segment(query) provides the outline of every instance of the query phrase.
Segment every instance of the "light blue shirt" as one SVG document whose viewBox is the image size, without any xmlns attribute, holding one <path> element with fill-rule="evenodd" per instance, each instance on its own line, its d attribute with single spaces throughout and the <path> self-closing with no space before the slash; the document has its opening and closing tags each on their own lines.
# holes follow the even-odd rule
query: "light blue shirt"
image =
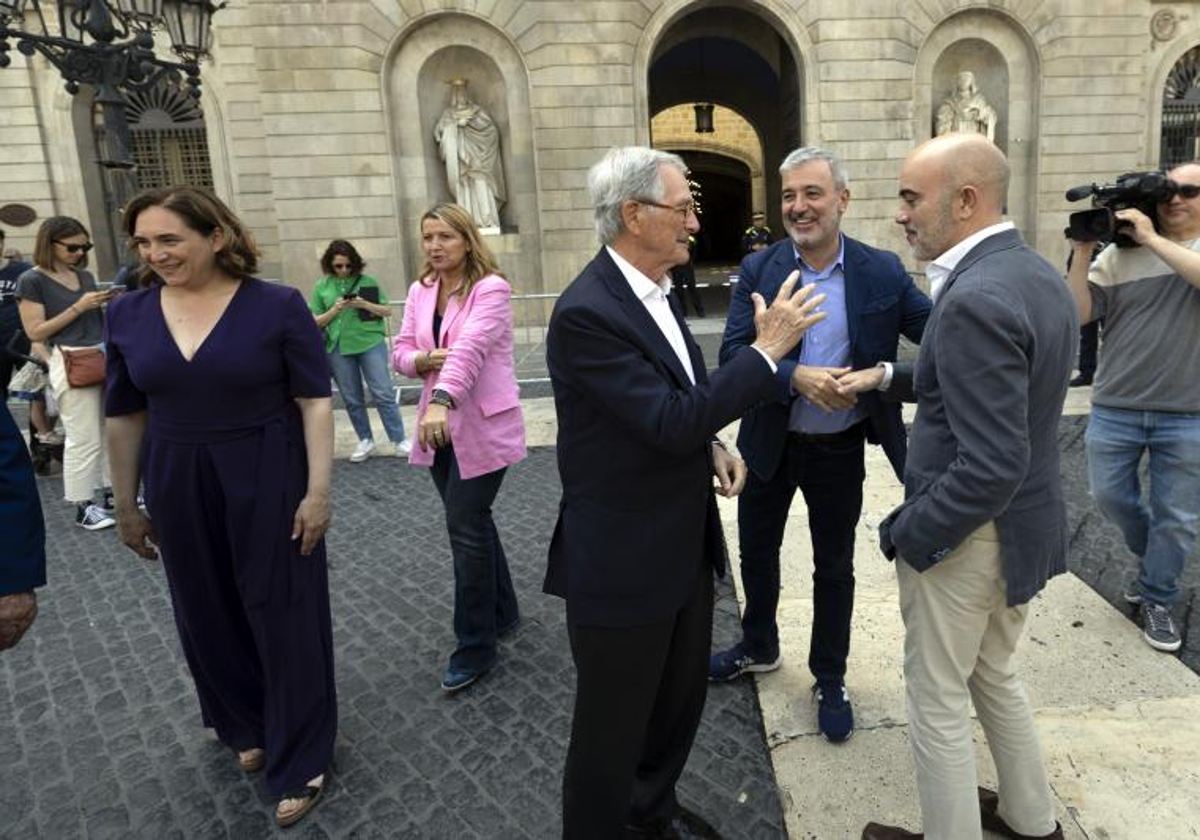
<svg viewBox="0 0 1200 840">
<path fill-rule="evenodd" d="M 847 317 L 844 270 L 844 239 L 839 236 L 839 249 L 835 260 L 822 271 L 817 271 L 807 264 L 798 251 L 794 251 L 801 274 L 800 286 L 817 282 L 816 293 L 823 293 L 827 296 L 819 309 L 826 313 L 826 318 L 810 327 L 803 338 L 799 360 L 800 365 L 827 367 L 852 367 L 852 359 Z M 861 405 L 845 410 L 828 413 L 797 394 L 790 408 L 789 431 L 813 434 L 831 434 L 843 431 L 863 418 L 865 413 Z"/>
</svg>

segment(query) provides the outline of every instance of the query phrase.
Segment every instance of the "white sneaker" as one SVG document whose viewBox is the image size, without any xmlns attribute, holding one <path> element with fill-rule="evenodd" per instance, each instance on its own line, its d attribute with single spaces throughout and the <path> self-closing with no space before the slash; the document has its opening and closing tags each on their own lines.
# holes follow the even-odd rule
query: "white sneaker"
<svg viewBox="0 0 1200 840">
<path fill-rule="evenodd" d="M 395 456 L 407 458 L 411 455 L 412 449 L 411 443 L 407 438 L 394 446 Z"/>
<path fill-rule="evenodd" d="M 360 440 L 355 450 L 349 457 L 349 461 L 353 463 L 361 463 L 368 459 L 376 447 L 373 440 L 367 439 Z"/>
<path fill-rule="evenodd" d="M 105 529 L 115 526 L 116 522 L 114 518 L 96 505 L 90 504 L 85 507 L 77 508 L 75 523 L 80 527 L 90 531 Z"/>
</svg>

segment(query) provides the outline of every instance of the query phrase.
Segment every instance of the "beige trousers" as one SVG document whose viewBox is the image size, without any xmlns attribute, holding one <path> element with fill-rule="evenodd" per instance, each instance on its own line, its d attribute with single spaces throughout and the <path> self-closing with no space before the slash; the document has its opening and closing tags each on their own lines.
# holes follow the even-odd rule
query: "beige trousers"
<svg viewBox="0 0 1200 840">
<path fill-rule="evenodd" d="M 1056 826 L 1054 807 L 1029 701 L 1015 670 L 1014 651 L 1025 624 L 1028 606 L 1008 607 L 996 526 L 990 522 L 973 533 L 959 548 L 922 574 L 900 560 L 896 562 L 902 615 L 906 629 L 904 665 L 910 738 L 921 804 L 924 836 L 929 840 L 979 840 L 981 833 L 970 706 L 973 702 L 998 771 L 1001 817 L 1017 832 L 1033 836 L 1048 835 Z"/>
<path fill-rule="evenodd" d="M 103 385 L 76 388 L 68 385 L 63 357 L 59 347 L 52 350 L 49 366 L 49 380 L 51 389 L 58 403 L 59 415 L 65 435 L 63 458 L 64 497 L 69 501 L 78 503 L 91 501 L 95 490 L 110 486 L 104 443 Z"/>
</svg>

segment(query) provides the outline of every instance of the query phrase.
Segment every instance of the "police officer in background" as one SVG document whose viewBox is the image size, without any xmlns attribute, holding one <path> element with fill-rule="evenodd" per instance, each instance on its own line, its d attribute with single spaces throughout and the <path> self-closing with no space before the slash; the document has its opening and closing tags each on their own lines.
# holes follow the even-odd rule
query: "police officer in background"
<svg viewBox="0 0 1200 840">
<path fill-rule="evenodd" d="M 762 210 L 752 212 L 752 225 L 745 230 L 742 237 L 742 249 L 745 255 L 762 250 L 768 247 L 772 241 L 771 229 L 765 224 L 765 215 Z"/>
</svg>

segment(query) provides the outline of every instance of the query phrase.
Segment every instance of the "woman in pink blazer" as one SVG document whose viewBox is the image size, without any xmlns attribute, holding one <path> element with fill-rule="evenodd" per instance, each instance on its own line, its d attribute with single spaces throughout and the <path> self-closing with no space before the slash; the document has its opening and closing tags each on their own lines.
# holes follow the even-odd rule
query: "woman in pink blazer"
<svg viewBox="0 0 1200 840">
<path fill-rule="evenodd" d="M 431 208 L 421 219 L 422 248 L 427 259 L 420 272 L 421 279 L 409 288 L 401 330 L 393 351 L 393 367 L 408 377 L 425 380 L 418 407 L 418 445 L 410 456 L 410 464 L 428 467 L 444 505 L 455 574 L 454 632 L 458 641 L 440 685 L 448 692 L 462 690 L 488 671 L 497 659 L 497 639 L 517 626 L 519 613 L 505 554 L 490 510 L 507 468 L 525 457 L 524 429 L 514 368 L 511 290 L 468 212 L 456 204 L 444 203 Z"/>
</svg>

